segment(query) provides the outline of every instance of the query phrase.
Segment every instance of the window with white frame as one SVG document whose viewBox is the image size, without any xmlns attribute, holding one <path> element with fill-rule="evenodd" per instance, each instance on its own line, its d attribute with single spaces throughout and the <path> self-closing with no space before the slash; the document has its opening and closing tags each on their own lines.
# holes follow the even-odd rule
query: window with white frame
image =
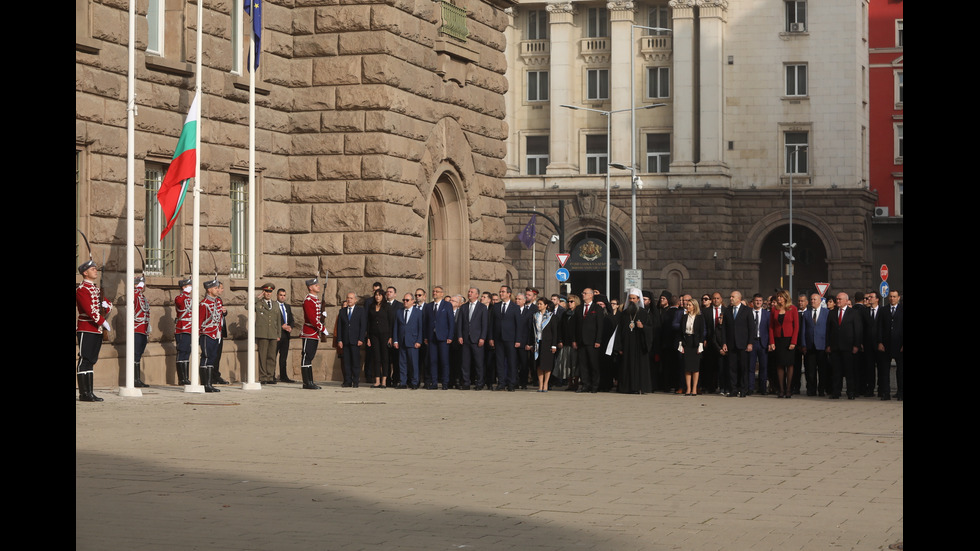
<svg viewBox="0 0 980 551">
<path fill-rule="evenodd" d="M 895 209 L 894 216 L 904 216 L 904 199 L 903 180 L 896 180 L 894 184 L 895 188 Z"/>
<path fill-rule="evenodd" d="M 587 17 L 587 37 L 592 38 L 609 36 L 609 29 L 608 10 L 605 8 L 588 8 Z"/>
<path fill-rule="evenodd" d="M 149 0 L 146 17 L 148 26 L 147 47 L 146 51 L 151 54 L 163 56 L 165 51 L 164 47 L 165 31 L 165 0 Z"/>
<path fill-rule="evenodd" d="M 246 177 L 238 175 L 232 175 L 230 183 L 231 216 L 229 225 L 231 233 L 231 276 L 243 277 L 247 274 L 248 264 L 248 181 Z"/>
<path fill-rule="evenodd" d="M 547 166 L 549 162 L 549 136 L 545 135 L 543 136 L 528 136 L 526 140 L 526 168 L 527 175 L 545 175 Z"/>
<path fill-rule="evenodd" d="M 647 92 L 647 98 L 656 99 L 670 98 L 670 90 L 669 67 L 648 67 L 647 76 L 648 81 Z"/>
<path fill-rule="evenodd" d="M 903 105 L 904 101 L 903 75 L 903 71 L 897 71 L 895 74 L 895 100 L 897 105 Z"/>
<path fill-rule="evenodd" d="M 903 48 L 903 20 L 899 18 L 896 22 L 896 48 Z"/>
<path fill-rule="evenodd" d="M 527 71 L 527 101 L 531 102 L 536 101 L 547 101 L 549 98 L 549 88 L 548 71 Z"/>
<path fill-rule="evenodd" d="M 903 123 L 896 123 L 894 127 L 895 143 L 894 145 L 896 161 L 901 164 L 904 156 Z"/>
<path fill-rule="evenodd" d="M 672 18 L 670 17 L 669 8 L 665 5 L 661 6 L 654 6 L 650 7 L 647 13 L 647 26 L 663 29 L 672 29 Z M 660 36 L 669 35 L 671 31 L 665 30 L 659 30 L 645 29 L 646 35 Z"/>
<path fill-rule="evenodd" d="M 664 133 L 652 133 L 647 135 L 647 172 L 654 173 L 665 173 L 669 172 L 670 158 L 670 134 Z"/>
<path fill-rule="evenodd" d="M 144 245 L 146 265 L 144 271 L 147 275 L 175 275 L 175 266 L 176 256 L 175 243 L 176 225 L 161 241 L 160 236 L 168 222 L 157 199 L 157 195 L 167 169 L 163 164 L 147 162 L 145 166 L 144 184 L 145 194 L 144 233 L 145 245 Z"/>
<path fill-rule="evenodd" d="M 806 32 L 807 28 L 806 21 L 806 0 L 785 0 L 786 16 L 786 23 L 785 32 Z"/>
<path fill-rule="evenodd" d="M 789 174 L 804 175 L 808 174 L 808 132 L 802 131 L 790 131 L 784 133 L 785 157 L 785 173 Z"/>
<path fill-rule="evenodd" d="M 587 174 L 605 174 L 607 171 L 608 158 L 607 147 L 607 135 L 604 134 L 600 135 L 586 135 L 586 150 Z"/>
<path fill-rule="evenodd" d="M 786 96 L 807 96 L 807 64 L 788 64 L 785 66 L 786 84 Z"/>
<path fill-rule="evenodd" d="M 589 69 L 587 72 L 587 99 L 592 100 L 605 100 L 609 98 L 609 69 Z"/>
<path fill-rule="evenodd" d="M 236 74 L 242 74 L 244 46 L 243 29 L 243 16 L 244 12 L 242 4 L 243 0 L 233 0 L 231 8 L 231 73 Z"/>
<path fill-rule="evenodd" d="M 526 40 L 543 40 L 548 38 L 548 14 L 546 10 L 528 10 L 527 15 Z"/>
</svg>

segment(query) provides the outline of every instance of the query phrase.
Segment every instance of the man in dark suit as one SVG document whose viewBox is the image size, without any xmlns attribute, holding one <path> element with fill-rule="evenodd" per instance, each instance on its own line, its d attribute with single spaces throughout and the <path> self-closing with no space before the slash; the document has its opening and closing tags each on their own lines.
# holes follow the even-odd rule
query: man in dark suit
<svg viewBox="0 0 980 551">
<path fill-rule="evenodd" d="M 600 350 L 602 338 L 604 312 L 594 300 L 594 291 L 590 288 L 585 288 L 582 293 L 583 304 L 579 306 L 574 315 L 577 319 L 576 328 L 576 338 L 572 346 L 578 351 L 578 364 L 582 385 L 575 392 L 598 392 L 600 372 Z"/>
<path fill-rule="evenodd" d="M 533 311 L 530 303 L 526 297 L 532 293 L 521 294 L 519 293 L 515 295 L 515 303 L 519 307 L 521 316 L 520 328 L 518 329 L 525 335 L 522 339 L 524 346 L 517 351 L 518 364 L 517 375 L 517 387 L 521 389 L 526 389 L 530 372 L 530 367 L 533 363 L 533 327 L 532 323 Z"/>
<path fill-rule="evenodd" d="M 807 326 L 810 325 L 811 332 L 813 320 L 806 317 L 806 312 L 808 305 L 808 295 L 804 292 L 800 292 L 797 297 L 798 325 L 797 347 L 794 349 L 795 355 L 793 378 L 791 384 L 791 390 L 792 394 L 799 395 L 801 392 L 801 387 L 803 372 L 806 363 L 808 347 L 806 349 L 806 334 Z"/>
<path fill-rule="evenodd" d="M 484 383 L 484 345 L 487 339 L 489 322 L 487 308 L 480 300 L 481 295 L 478 288 L 472 287 L 467 292 L 468 302 L 461 309 L 457 318 L 457 336 L 458 342 L 462 347 L 462 383 L 461 390 L 469 390 L 471 382 L 471 370 L 475 369 L 472 380 L 475 384 L 475 390 L 482 390 Z"/>
<path fill-rule="evenodd" d="M 837 294 L 836 301 L 837 307 L 833 313 L 834 318 L 829 320 L 828 331 L 828 351 L 830 355 L 833 383 L 833 387 L 830 399 L 840 399 L 843 387 L 843 379 L 847 378 L 847 399 L 854 399 L 860 391 L 854 373 L 857 357 L 863 338 L 863 326 L 859 312 L 849 306 L 849 298 L 846 293 L 842 292 Z"/>
<path fill-rule="evenodd" d="M 702 313 L 705 322 L 707 346 L 704 353 L 704 367 L 702 375 L 702 384 L 708 393 L 714 393 L 719 386 L 723 389 L 729 389 L 730 378 L 724 376 L 728 371 L 722 367 L 727 365 L 727 361 L 722 352 L 726 343 L 723 300 L 721 293 L 715 291 L 710 297 L 710 304 Z"/>
<path fill-rule="evenodd" d="M 519 350 L 523 348 L 526 335 L 521 329 L 521 323 L 522 319 L 520 309 L 511 299 L 511 287 L 502 285 L 499 294 L 501 302 L 493 306 L 491 318 L 492 337 L 490 345 L 496 349 L 496 359 L 498 384 L 496 391 L 515 391 L 518 361 L 517 355 Z"/>
<path fill-rule="evenodd" d="M 749 377 L 749 353 L 754 349 L 751 341 L 755 333 L 755 325 L 750 312 L 751 308 L 742 304 L 742 294 L 738 291 L 732 291 L 730 295 L 730 305 L 726 312 L 724 322 L 726 326 L 725 336 L 727 342 L 722 351 L 729 357 L 730 391 L 726 396 L 733 397 L 737 396 L 745 397 L 747 392 Z"/>
<path fill-rule="evenodd" d="M 298 381 L 289 379 L 287 372 L 287 361 L 290 337 L 291 331 L 295 321 L 290 305 L 286 302 L 287 294 L 285 289 L 281 288 L 277 290 L 277 305 L 283 320 L 280 336 L 277 348 L 278 360 L 280 374 L 279 381 L 286 383 L 294 383 Z"/>
<path fill-rule="evenodd" d="M 347 296 L 346 304 L 341 307 L 338 313 L 338 348 L 342 353 L 343 387 L 358 388 L 360 377 L 360 349 L 366 339 L 367 323 L 367 317 L 364 308 L 357 305 L 357 295 L 351 291 Z"/>
<path fill-rule="evenodd" d="M 412 294 L 404 294 L 402 306 L 397 315 L 395 329 L 393 333 L 393 347 L 399 351 L 399 383 L 397 388 L 402 389 L 408 388 L 417 389 L 419 384 L 419 350 L 422 345 L 423 336 L 422 315 L 421 308 L 415 307 Z"/>
<path fill-rule="evenodd" d="M 879 395 L 881 400 L 890 400 L 890 363 L 894 358 L 896 365 L 897 400 L 903 400 L 904 350 L 904 318 L 903 307 L 900 294 L 897 290 L 889 290 L 888 305 L 881 308 L 878 318 L 878 350 L 885 355 L 884 360 L 879 366 Z"/>
<path fill-rule="evenodd" d="M 757 387 L 759 394 L 767 395 L 768 369 L 767 371 L 768 361 L 769 331 L 770 311 L 763 308 L 764 300 L 761 294 L 757 293 L 753 296 L 751 315 L 754 327 L 751 340 L 752 348 L 749 353 L 748 374 L 748 393 L 752 394 Z M 758 386 L 754 386 L 756 369 L 758 363 Z"/>
<path fill-rule="evenodd" d="M 853 309 L 858 313 L 861 322 L 863 339 L 859 347 L 859 351 L 855 359 L 854 370 L 858 396 L 873 397 L 875 375 L 873 369 L 869 371 L 867 362 L 873 362 L 873 352 L 877 345 L 873 340 L 872 322 L 869 309 L 867 306 L 864 292 L 859 291 L 854 294 L 852 302 Z"/>
<path fill-rule="evenodd" d="M 438 383 L 442 382 L 443 390 L 449 390 L 449 346 L 454 336 L 454 320 L 451 303 L 444 300 L 444 289 L 440 286 L 434 286 L 432 290 L 433 301 L 425 305 L 423 309 L 423 329 L 424 341 L 427 346 L 428 353 L 429 375 L 427 389 L 432 390 L 438 389 Z"/>
<path fill-rule="evenodd" d="M 394 335 L 395 326 L 398 316 L 406 306 L 398 300 L 396 287 L 388 286 L 385 295 L 388 303 L 389 327 L 389 334 Z M 390 349 L 388 354 L 389 364 L 386 371 L 381 376 L 388 375 L 388 386 L 393 387 L 398 386 L 401 382 L 399 378 L 399 358 L 400 354 L 394 348 L 394 339 L 387 345 Z"/>
<path fill-rule="evenodd" d="M 878 349 L 878 317 L 882 311 L 877 291 L 870 291 L 865 298 L 869 323 L 864 338 L 864 368 L 866 375 L 864 379 L 864 389 L 866 397 L 875 397 L 875 382 L 878 370 L 878 366 L 884 357 Z"/>
</svg>

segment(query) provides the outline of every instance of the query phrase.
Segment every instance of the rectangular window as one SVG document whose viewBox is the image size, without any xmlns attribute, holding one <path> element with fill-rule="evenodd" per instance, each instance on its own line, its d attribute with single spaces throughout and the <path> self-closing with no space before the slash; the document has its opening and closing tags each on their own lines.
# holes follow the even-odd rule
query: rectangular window
<svg viewBox="0 0 980 551">
<path fill-rule="evenodd" d="M 162 56 L 164 55 L 164 40 L 165 0 L 149 0 L 146 17 L 148 26 L 147 47 L 147 53 Z"/>
<path fill-rule="evenodd" d="M 670 158 L 670 135 L 665 133 L 659 133 L 657 134 L 647 134 L 647 171 L 651 173 L 665 173 L 669 172 Z"/>
<path fill-rule="evenodd" d="M 243 61 L 242 61 L 247 41 L 244 40 L 243 33 L 243 17 L 244 13 L 243 9 L 242 0 L 233 0 L 231 7 L 231 72 L 234 74 L 242 74 Z"/>
<path fill-rule="evenodd" d="M 607 149 L 607 135 L 590 135 L 586 136 L 586 148 L 587 170 L 587 174 L 605 174 L 607 171 L 608 158 Z"/>
<path fill-rule="evenodd" d="M 895 124 L 895 155 L 898 162 L 902 162 L 904 155 L 903 125 L 904 124 Z"/>
<path fill-rule="evenodd" d="M 900 105 L 904 103 L 903 73 L 903 71 L 897 71 L 895 78 L 895 93 L 896 103 Z"/>
<path fill-rule="evenodd" d="M 895 183 L 895 209 L 894 216 L 904 216 L 904 199 L 903 180 L 896 180 Z"/>
<path fill-rule="evenodd" d="M 526 40 L 543 40 L 548 38 L 548 15 L 546 10 L 531 10 L 527 12 L 527 17 Z"/>
<path fill-rule="evenodd" d="M 527 101 L 547 101 L 549 98 L 548 94 L 549 90 L 548 71 L 527 71 Z"/>
<path fill-rule="evenodd" d="M 606 8 L 588 8 L 587 19 L 587 38 L 606 37 L 610 36 L 609 29 L 608 12 Z"/>
<path fill-rule="evenodd" d="M 670 97 L 670 90 L 669 67 L 648 67 L 648 78 L 647 97 L 661 99 Z"/>
<path fill-rule="evenodd" d="M 806 1 L 802 0 L 788 0 L 785 2 L 786 14 L 786 32 L 806 32 L 807 28 L 806 23 Z"/>
<path fill-rule="evenodd" d="M 647 27 L 654 27 L 664 29 L 668 29 L 672 28 L 672 20 L 669 14 L 669 8 L 666 6 L 653 6 L 648 9 Z M 665 30 L 657 30 L 645 29 L 646 35 L 662 36 L 669 35 L 671 31 Z"/>
<path fill-rule="evenodd" d="M 785 150 L 785 174 L 798 174 L 803 175 L 808 174 L 808 132 L 785 132 L 784 136 Z"/>
<path fill-rule="evenodd" d="M 248 182 L 245 177 L 237 176 L 232 176 L 230 184 L 231 212 L 230 224 L 231 236 L 231 275 L 239 277 L 247 276 L 248 262 Z"/>
<path fill-rule="evenodd" d="M 609 73 L 608 69 L 591 69 L 587 71 L 588 88 L 587 93 L 587 99 L 592 100 L 605 100 L 609 98 Z"/>
<path fill-rule="evenodd" d="M 903 20 L 899 18 L 896 22 L 896 47 L 903 48 Z"/>
<path fill-rule="evenodd" d="M 807 96 L 807 64 L 790 64 L 785 66 L 786 82 L 786 96 Z"/>
<path fill-rule="evenodd" d="M 528 136 L 526 142 L 527 175 L 544 175 L 549 161 L 549 136 Z"/>
<path fill-rule="evenodd" d="M 167 224 L 167 220 L 156 197 L 167 168 L 163 165 L 158 163 L 146 163 L 144 183 L 145 193 L 145 212 L 144 217 L 145 237 L 145 273 L 149 275 L 164 275 L 171 276 L 175 275 L 176 243 L 175 235 L 178 228 L 173 228 L 161 242 L 160 235 Z"/>
</svg>

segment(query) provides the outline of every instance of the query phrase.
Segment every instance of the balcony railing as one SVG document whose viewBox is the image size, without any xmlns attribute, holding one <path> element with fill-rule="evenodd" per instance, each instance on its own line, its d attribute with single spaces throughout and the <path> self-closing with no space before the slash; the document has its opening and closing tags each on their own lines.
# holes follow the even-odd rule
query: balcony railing
<svg viewBox="0 0 980 551">
<path fill-rule="evenodd" d="M 672 52 L 672 37 L 660 35 L 640 36 L 640 52 L 648 62 L 653 59 L 660 61 L 669 60 Z"/>
<path fill-rule="evenodd" d="M 448 1 L 442 1 L 442 23 L 441 32 L 451 37 L 466 42 L 468 35 L 466 10 L 465 9 L 452 4 Z"/>
<path fill-rule="evenodd" d="M 608 63 L 610 52 L 610 39 L 607 37 L 597 37 L 595 38 L 584 38 L 579 41 L 580 47 L 580 53 L 587 63 Z"/>
<path fill-rule="evenodd" d="M 525 40 L 520 42 L 520 54 L 525 63 L 530 65 L 535 64 L 539 61 L 546 64 L 550 54 L 550 41 L 546 39 L 542 40 Z"/>
</svg>

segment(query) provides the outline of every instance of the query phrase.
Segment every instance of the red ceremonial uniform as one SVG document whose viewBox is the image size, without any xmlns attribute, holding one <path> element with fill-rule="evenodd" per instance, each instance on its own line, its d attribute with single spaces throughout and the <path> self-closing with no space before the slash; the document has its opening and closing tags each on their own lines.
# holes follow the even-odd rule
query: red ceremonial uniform
<svg viewBox="0 0 980 551">
<path fill-rule="evenodd" d="M 201 334 L 216 340 L 220 337 L 222 315 L 220 305 L 215 297 L 208 296 L 200 302 L 199 312 L 199 316 L 201 324 L 200 332 Z"/>
<path fill-rule="evenodd" d="M 76 326 L 76 332 L 99 333 L 103 331 L 102 325 L 105 320 L 100 306 L 103 301 L 108 305 L 105 308 L 104 314 L 108 314 L 111 310 L 111 304 L 108 300 L 104 300 L 97 286 L 88 280 L 84 280 L 76 289 L 76 303 L 78 314 Z"/>
<path fill-rule="evenodd" d="M 191 293 L 181 292 L 175 299 L 176 310 L 177 318 L 176 322 L 175 333 L 191 333 L 192 325 Z"/>
<path fill-rule="evenodd" d="M 324 327 L 322 323 L 320 301 L 314 294 L 308 294 L 304 302 L 303 308 L 304 312 L 304 324 L 301 336 L 303 338 L 318 338 L 319 334 L 325 331 Z"/>
<path fill-rule="evenodd" d="M 134 328 L 136 333 L 143 334 L 147 334 L 149 323 L 149 307 L 148 302 L 144 294 L 140 293 L 138 287 L 134 292 L 134 303 L 135 307 L 134 316 Z"/>
</svg>

